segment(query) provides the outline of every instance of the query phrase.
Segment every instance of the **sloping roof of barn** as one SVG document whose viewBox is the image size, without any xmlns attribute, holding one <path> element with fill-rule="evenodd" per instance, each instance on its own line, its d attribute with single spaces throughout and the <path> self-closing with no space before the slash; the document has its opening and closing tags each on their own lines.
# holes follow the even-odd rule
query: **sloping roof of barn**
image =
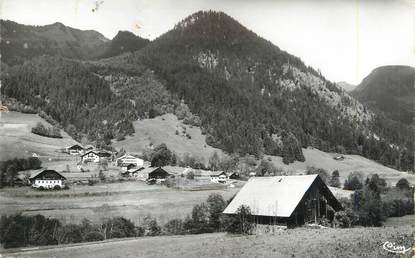
<svg viewBox="0 0 415 258">
<path fill-rule="evenodd" d="M 303 175 L 299 176 L 287 176 L 265 177 L 256 177 L 252 178 L 246 183 L 227 207 L 223 213 L 228 214 L 235 214 L 238 208 L 242 205 L 249 206 L 253 215 L 264 216 L 290 217 L 312 184 L 318 179 L 319 187 L 323 188 L 324 195 L 328 198 L 329 202 L 336 206 L 337 209 L 340 205 L 324 182 L 316 175 Z"/>
</svg>

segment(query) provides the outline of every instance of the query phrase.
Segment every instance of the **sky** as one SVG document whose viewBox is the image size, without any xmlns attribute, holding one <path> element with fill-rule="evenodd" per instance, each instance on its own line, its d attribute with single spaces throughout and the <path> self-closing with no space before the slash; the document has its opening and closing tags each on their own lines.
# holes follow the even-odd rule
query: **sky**
<svg viewBox="0 0 415 258">
<path fill-rule="evenodd" d="M 60 22 L 68 26 L 85 30 L 92 29 L 100 32 L 108 38 L 114 37 L 119 30 L 127 30 L 146 38 L 153 39 L 168 31 L 178 22 L 189 15 L 200 10 L 210 10 L 223 11 L 237 20 L 244 26 L 288 52 L 299 57 L 308 65 L 320 70 L 325 77 L 335 82 L 342 81 L 357 84 L 375 68 L 384 65 L 407 65 L 414 66 L 415 44 L 415 0 L 258 0 L 254 1 L 246 0 L 70 0 L 0 0 L 0 17 L 20 23 L 34 25 L 43 25 Z"/>
</svg>

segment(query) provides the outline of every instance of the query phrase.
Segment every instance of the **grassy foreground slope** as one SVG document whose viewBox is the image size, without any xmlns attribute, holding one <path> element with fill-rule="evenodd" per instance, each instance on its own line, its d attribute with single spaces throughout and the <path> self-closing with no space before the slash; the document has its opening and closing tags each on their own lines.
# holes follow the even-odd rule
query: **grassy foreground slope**
<svg viewBox="0 0 415 258">
<path fill-rule="evenodd" d="M 42 122 L 45 126 L 50 127 L 51 125 L 42 118 L 34 114 L 25 114 L 17 112 L 9 112 L 7 113 L 2 113 L 0 120 L 0 160 L 5 160 L 17 157 L 25 157 L 30 156 L 34 153 L 40 156 L 55 156 L 59 154 L 55 152 L 60 148 L 76 143 L 76 141 L 71 138 L 62 130 L 61 131 L 62 139 L 44 137 L 31 133 L 31 128 L 35 126 L 37 122 Z"/>
<path fill-rule="evenodd" d="M 300 228 L 278 232 L 272 235 L 233 236 L 222 233 L 195 235 L 175 236 L 149 237 L 107 242 L 99 242 L 87 244 L 64 246 L 42 250 L 34 250 L 23 252 L 12 253 L 13 256 L 48 257 L 169 257 L 392 257 L 392 254 L 384 250 L 382 246 L 385 241 L 395 242 L 408 248 L 412 245 L 413 239 L 414 225 L 410 226 L 376 228 L 326 229 L 312 229 Z M 401 257 L 412 257 L 410 251 Z"/>
</svg>

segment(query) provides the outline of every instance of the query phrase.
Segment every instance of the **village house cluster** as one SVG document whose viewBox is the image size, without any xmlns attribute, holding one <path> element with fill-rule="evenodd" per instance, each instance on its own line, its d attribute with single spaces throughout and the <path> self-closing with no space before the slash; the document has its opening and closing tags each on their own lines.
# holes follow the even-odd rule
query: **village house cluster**
<svg viewBox="0 0 415 258">
<path fill-rule="evenodd" d="M 291 227 L 307 224 L 318 223 L 322 220 L 333 221 L 334 213 L 342 209 L 341 205 L 321 178 L 317 175 L 298 175 L 296 176 L 250 177 L 222 213 L 235 216 L 241 206 L 249 207 L 251 214 L 248 219 L 257 224 L 265 224 L 284 225 Z M 67 154 L 79 157 L 78 164 L 107 162 L 117 169 L 120 178 L 131 180 L 143 181 L 149 184 L 161 184 L 171 178 L 180 177 L 188 179 L 201 178 L 212 184 L 221 184 L 225 186 L 233 186 L 228 182 L 240 179 L 238 172 L 228 173 L 221 171 L 214 171 L 174 166 L 151 167 L 150 163 L 132 154 L 125 154 L 117 157 L 117 153 L 104 150 L 98 150 L 91 146 L 83 147 L 78 144 L 65 148 Z M 63 189 L 66 184 L 67 178 L 55 170 L 46 169 L 31 177 L 32 187 L 46 189 Z"/>
<path fill-rule="evenodd" d="M 189 167 L 168 166 L 158 167 L 151 167 L 149 162 L 143 160 L 143 159 L 131 154 L 127 154 L 117 157 L 117 153 L 106 150 L 100 150 L 91 145 L 82 146 L 79 144 L 74 144 L 63 149 L 62 152 L 72 156 L 77 157 L 77 167 L 80 172 L 84 172 L 85 164 L 110 164 L 119 171 L 119 177 L 127 179 L 144 181 L 150 184 L 158 184 L 163 182 L 169 178 L 173 178 L 177 176 L 185 177 L 189 174 L 197 178 L 207 178 L 210 183 L 221 184 L 228 184 L 230 180 L 238 180 L 240 175 L 236 172 L 230 173 L 226 173 L 222 171 L 214 171 L 198 169 L 196 170 Z M 30 177 L 30 181 L 33 188 L 48 189 L 63 189 L 67 180 L 61 173 L 69 171 L 63 171 L 59 172 L 55 170 L 46 169 Z"/>
</svg>

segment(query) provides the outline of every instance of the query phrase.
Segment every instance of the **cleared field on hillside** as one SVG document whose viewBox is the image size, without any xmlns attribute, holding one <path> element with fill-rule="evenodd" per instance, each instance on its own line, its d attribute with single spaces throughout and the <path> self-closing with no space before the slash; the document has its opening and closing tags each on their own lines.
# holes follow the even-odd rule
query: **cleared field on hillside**
<svg viewBox="0 0 415 258">
<path fill-rule="evenodd" d="M 42 157 L 48 156 L 48 158 L 52 156 L 57 157 L 61 156 L 64 158 L 65 154 L 56 153 L 56 150 L 76 143 L 73 139 L 66 134 L 62 129 L 61 132 L 63 139 L 44 137 L 31 133 L 31 128 L 35 126 L 37 122 L 41 122 L 46 126 L 51 126 L 50 124 L 36 114 L 25 114 L 17 112 L 12 112 L 4 113 L 1 114 L 0 125 L 0 160 L 5 160 L 17 157 L 26 157 L 30 156 L 34 153 Z"/>
<path fill-rule="evenodd" d="M 233 236 L 222 233 L 180 236 L 149 237 L 105 242 L 98 242 L 87 244 L 64 246 L 43 250 L 14 253 L 10 255 L 37 257 L 145 257 L 320 257 L 395 257 L 389 253 L 381 247 L 385 241 L 395 242 L 408 248 L 412 246 L 413 240 L 414 225 L 410 226 L 373 228 L 331 229 L 312 229 L 300 228 L 281 231 L 271 235 Z M 401 257 L 411 257 L 410 251 Z"/>
<path fill-rule="evenodd" d="M 192 191 L 178 190 L 156 185 L 148 185 L 143 182 L 137 181 L 132 182 L 114 183 L 91 186 L 83 185 L 74 185 L 71 189 L 67 190 L 46 192 L 40 192 L 27 187 L 21 188 L 8 188 L 0 190 L 0 215 L 5 214 L 12 214 L 18 212 L 29 215 L 42 214 L 49 217 L 57 218 L 66 223 L 80 223 L 82 219 L 86 218 L 94 222 L 99 222 L 106 218 L 121 216 L 128 218 L 138 224 L 145 216 L 150 215 L 157 218 L 159 222 L 164 223 L 173 218 L 183 218 L 190 213 L 194 205 L 204 202 L 211 193 L 219 193 L 227 200 L 237 192 L 238 188 Z"/>
<path fill-rule="evenodd" d="M 134 122 L 135 135 L 131 137 L 126 137 L 125 141 L 115 142 L 112 145 L 118 149 L 123 148 L 128 152 L 137 153 L 142 153 L 151 143 L 155 146 L 164 143 L 174 152 L 179 155 L 189 153 L 196 157 L 202 157 L 206 164 L 209 158 L 215 150 L 220 154 L 222 154 L 222 150 L 211 147 L 205 143 L 205 135 L 202 135 L 200 128 L 184 124 L 178 120 L 176 116 L 172 114 L 167 114 L 151 119 L 147 119 Z M 190 140 L 186 135 L 186 134 L 190 135 Z"/>
<path fill-rule="evenodd" d="M 357 171 L 362 173 L 365 177 L 377 173 L 380 177 L 385 178 L 388 184 L 393 185 L 401 178 L 407 178 L 410 183 L 415 184 L 415 175 L 389 168 L 378 163 L 358 155 L 343 155 L 345 160 L 334 160 L 333 157 L 338 156 L 338 154 L 332 153 L 326 153 L 314 148 L 302 149 L 305 157 L 305 162 L 299 162 L 297 161 L 289 165 L 284 164 L 281 157 L 273 156 L 266 156 L 266 158 L 270 158 L 276 167 L 281 168 L 289 174 L 295 174 L 304 173 L 309 166 L 313 166 L 317 168 L 323 168 L 331 174 L 335 169 L 339 170 L 341 180 L 342 184 L 344 181 L 351 172 Z"/>
</svg>

